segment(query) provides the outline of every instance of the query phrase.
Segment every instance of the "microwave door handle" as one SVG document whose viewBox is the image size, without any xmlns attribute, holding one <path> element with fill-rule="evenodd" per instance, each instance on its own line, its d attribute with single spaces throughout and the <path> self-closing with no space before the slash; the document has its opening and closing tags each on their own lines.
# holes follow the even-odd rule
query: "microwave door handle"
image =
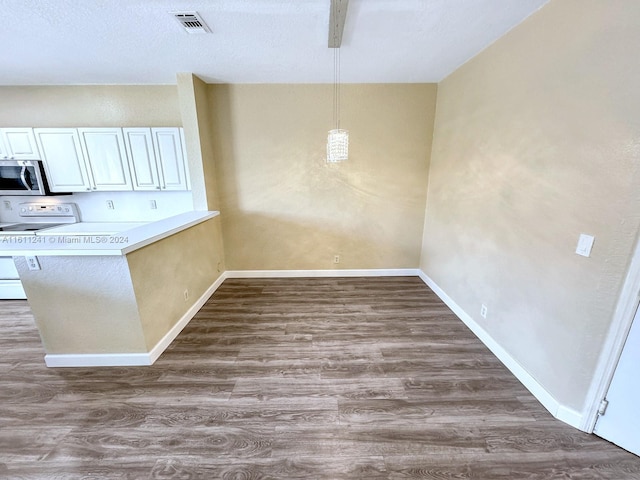
<svg viewBox="0 0 640 480">
<path fill-rule="evenodd" d="M 32 190 L 31 182 L 29 176 L 27 169 L 27 166 L 23 166 L 21 170 L 20 177 L 23 184 L 28 191 Z"/>
</svg>

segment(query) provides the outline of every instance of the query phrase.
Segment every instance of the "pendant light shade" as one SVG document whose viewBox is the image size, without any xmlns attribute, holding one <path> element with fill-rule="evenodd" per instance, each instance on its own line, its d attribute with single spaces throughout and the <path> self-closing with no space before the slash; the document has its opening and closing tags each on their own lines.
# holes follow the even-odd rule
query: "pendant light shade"
<svg viewBox="0 0 640 480">
<path fill-rule="evenodd" d="M 339 129 L 329 130 L 327 142 L 327 162 L 331 163 L 335 163 L 347 160 L 348 158 L 349 134 L 347 130 Z"/>
</svg>

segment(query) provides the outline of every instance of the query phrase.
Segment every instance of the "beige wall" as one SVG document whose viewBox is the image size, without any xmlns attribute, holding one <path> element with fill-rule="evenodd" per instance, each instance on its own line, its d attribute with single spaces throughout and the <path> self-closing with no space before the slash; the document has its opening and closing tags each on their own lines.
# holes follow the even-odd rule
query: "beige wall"
<svg viewBox="0 0 640 480">
<path fill-rule="evenodd" d="M 215 164 L 212 141 L 209 105 L 208 85 L 199 78 L 191 73 L 178 73 L 177 78 L 177 84 L 181 115 L 184 129 L 187 155 L 193 198 L 193 205 L 195 210 L 219 210 L 219 200 Z"/>
<path fill-rule="evenodd" d="M 176 86 L 95 86 L 40 86 L 0 87 L 0 127 L 87 127 L 182 126 Z"/>
<path fill-rule="evenodd" d="M 580 411 L 610 322 L 640 224 L 640 67 L 633 46 L 640 44 L 640 2 L 633 0 L 555 0 L 439 84 L 421 268 L 561 403 Z M 590 259 L 574 254 L 579 233 L 595 234 L 595 245 Z M 482 302 L 489 307 L 486 321 L 478 315 Z"/>
<path fill-rule="evenodd" d="M 23 257 L 15 257 L 15 262 L 37 324 L 46 354 L 73 354 L 144 353 L 147 349 L 127 262 L 123 256 L 37 256 L 42 270 L 30 271 Z"/>
<path fill-rule="evenodd" d="M 332 85 L 209 85 L 212 128 L 222 216 L 226 264 L 228 270 L 279 269 L 387 268 L 417 268 L 419 261 L 436 91 L 436 85 L 418 84 L 388 85 L 342 85 L 341 127 L 350 130 L 350 157 L 346 163 L 329 165 L 325 162 L 327 132 L 332 126 Z M 342 256 L 339 266 L 332 263 L 335 254 Z"/>
<path fill-rule="evenodd" d="M 151 350 L 218 278 L 224 270 L 221 250 L 214 241 L 220 234 L 220 217 L 214 218 L 128 254 L 127 258 L 147 349 Z M 184 299 L 184 290 L 189 292 L 188 300 Z"/>
</svg>

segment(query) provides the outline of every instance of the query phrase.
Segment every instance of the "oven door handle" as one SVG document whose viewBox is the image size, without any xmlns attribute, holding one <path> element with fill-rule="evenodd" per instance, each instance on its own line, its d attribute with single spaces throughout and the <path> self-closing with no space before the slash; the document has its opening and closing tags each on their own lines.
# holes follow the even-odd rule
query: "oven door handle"
<svg viewBox="0 0 640 480">
<path fill-rule="evenodd" d="M 22 166 L 21 172 L 20 175 L 21 180 L 24 186 L 28 191 L 32 190 L 32 185 L 31 185 L 30 176 L 27 170 L 27 166 Z"/>
</svg>

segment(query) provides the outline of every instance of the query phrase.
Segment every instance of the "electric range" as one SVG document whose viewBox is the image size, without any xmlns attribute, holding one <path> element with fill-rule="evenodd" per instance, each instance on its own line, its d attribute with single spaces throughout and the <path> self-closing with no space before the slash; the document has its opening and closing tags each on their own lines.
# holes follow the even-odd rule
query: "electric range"
<svg viewBox="0 0 640 480">
<path fill-rule="evenodd" d="M 72 203 L 38 202 L 28 202 L 19 204 L 18 216 L 12 215 L 12 219 L 0 224 L 0 299 L 25 299 L 26 295 L 23 289 L 12 256 L 2 256 L 2 241 L 11 235 L 16 236 L 33 235 L 61 225 L 73 224 L 79 221 L 79 216 L 76 204 Z"/>
<path fill-rule="evenodd" d="M 74 203 L 20 203 L 18 215 L 21 221 L 0 223 L 0 235 L 25 235 L 34 234 L 42 230 L 59 226 L 79 222 L 79 217 L 77 207 Z"/>
</svg>

